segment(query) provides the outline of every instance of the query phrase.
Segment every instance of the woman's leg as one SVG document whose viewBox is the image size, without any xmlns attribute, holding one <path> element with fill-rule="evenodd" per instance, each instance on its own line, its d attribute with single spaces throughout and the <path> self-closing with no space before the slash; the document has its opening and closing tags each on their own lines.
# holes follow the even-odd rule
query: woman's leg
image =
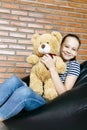
<svg viewBox="0 0 87 130">
<path fill-rule="evenodd" d="M 22 79 L 20 79 L 15 75 L 12 76 L 6 80 L 1 84 L 0 85 L 0 106 L 4 103 L 15 90 L 20 87 L 23 86 L 24 83 L 20 80 Z"/>
<path fill-rule="evenodd" d="M 32 110 L 41 106 L 45 104 L 46 102 L 42 97 L 35 93 L 35 92 L 25 85 L 21 87 L 15 90 L 15 91 L 7 101 L 0 109 L 0 117 L 3 121 L 4 120 L 8 119 L 14 116 L 15 115 L 16 115 L 23 109 L 28 110 L 26 111 Z"/>
</svg>

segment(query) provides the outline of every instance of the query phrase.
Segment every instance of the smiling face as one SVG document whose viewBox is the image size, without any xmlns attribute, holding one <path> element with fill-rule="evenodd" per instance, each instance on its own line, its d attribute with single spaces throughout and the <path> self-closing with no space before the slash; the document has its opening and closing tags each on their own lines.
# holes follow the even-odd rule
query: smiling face
<svg viewBox="0 0 87 130">
<path fill-rule="evenodd" d="M 66 62 L 76 57 L 77 56 L 77 52 L 79 47 L 79 43 L 77 39 L 73 37 L 68 36 L 64 41 L 61 46 L 60 50 L 60 54 L 64 61 Z"/>
</svg>

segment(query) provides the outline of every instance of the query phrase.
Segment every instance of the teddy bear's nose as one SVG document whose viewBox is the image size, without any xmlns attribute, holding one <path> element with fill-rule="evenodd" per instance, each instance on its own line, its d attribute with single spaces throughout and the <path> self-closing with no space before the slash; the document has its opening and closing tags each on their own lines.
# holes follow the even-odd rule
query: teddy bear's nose
<svg viewBox="0 0 87 130">
<path fill-rule="evenodd" d="M 45 45 L 43 44 L 40 46 L 43 48 L 45 48 Z"/>
</svg>

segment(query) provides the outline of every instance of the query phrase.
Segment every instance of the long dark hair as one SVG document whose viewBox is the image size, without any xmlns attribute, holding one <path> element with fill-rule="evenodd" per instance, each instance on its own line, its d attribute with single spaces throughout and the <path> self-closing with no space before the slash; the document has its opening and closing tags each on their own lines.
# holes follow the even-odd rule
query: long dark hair
<svg viewBox="0 0 87 130">
<path fill-rule="evenodd" d="M 61 45 L 64 43 L 67 37 L 71 37 L 76 38 L 79 43 L 79 48 L 81 46 L 81 42 L 79 38 L 76 34 L 68 34 L 64 36 L 61 42 Z M 70 60 L 75 60 L 76 58 L 76 57 L 72 59 Z"/>
</svg>

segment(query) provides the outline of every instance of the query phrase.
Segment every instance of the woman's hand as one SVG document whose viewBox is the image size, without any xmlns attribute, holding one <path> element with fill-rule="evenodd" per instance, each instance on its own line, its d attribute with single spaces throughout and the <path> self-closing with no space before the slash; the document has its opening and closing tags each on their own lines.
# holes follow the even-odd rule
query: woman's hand
<svg viewBox="0 0 87 130">
<path fill-rule="evenodd" d="M 41 59 L 41 62 L 43 62 L 49 70 L 54 69 L 55 69 L 55 60 L 56 60 L 53 56 L 53 60 L 52 57 L 49 55 L 48 54 L 44 55 Z"/>
</svg>

